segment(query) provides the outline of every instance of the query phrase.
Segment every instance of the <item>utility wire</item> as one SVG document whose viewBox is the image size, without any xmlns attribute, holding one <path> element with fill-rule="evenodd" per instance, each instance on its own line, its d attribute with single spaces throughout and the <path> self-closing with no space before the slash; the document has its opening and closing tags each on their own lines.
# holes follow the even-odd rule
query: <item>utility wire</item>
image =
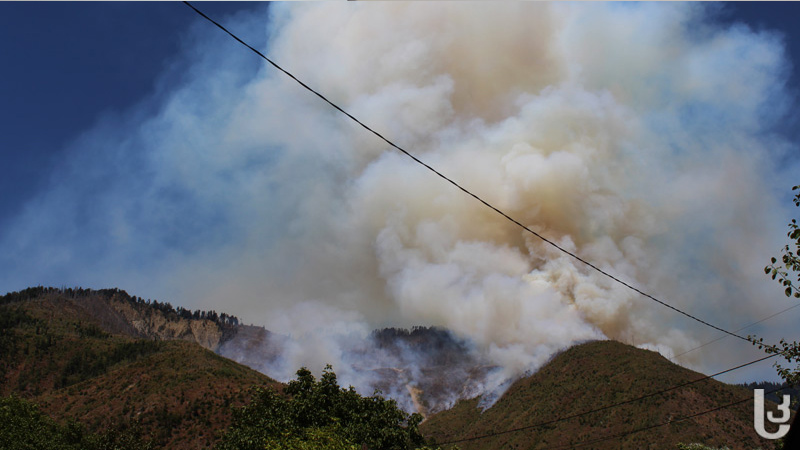
<svg viewBox="0 0 800 450">
<path fill-rule="evenodd" d="M 502 435 L 541 427 L 610 409 L 640 401 L 652 397 L 656 396 L 694 384 L 755 364 L 780 355 L 778 354 L 774 354 L 710 375 L 705 376 L 692 381 L 685 382 L 665 389 L 597 408 L 577 413 L 538 423 L 510 429 L 498 432 L 488 433 L 471 437 L 435 443 L 441 446 L 483 439 Z"/>
<path fill-rule="evenodd" d="M 310 87 L 256 49 L 252 47 L 222 25 L 210 18 L 187 1 L 183 1 L 190 8 L 289 77 L 303 87 L 374 135 L 455 187 L 503 217 L 544 242 L 601 274 L 637 293 L 678 313 L 707 326 L 744 341 L 755 343 L 753 339 L 735 334 L 743 329 L 773 317 L 779 313 L 747 326 L 731 332 L 664 302 L 636 287 L 607 272 L 531 229 L 435 169 L 385 137 L 362 122 L 317 91 Z M 443 443 L 439 445 L 479 439 L 519 431 L 557 422 L 608 409 L 664 393 L 702 381 L 777 356 L 782 353 L 777 353 L 730 369 L 648 395 L 585 412 L 534 425 L 508 430 L 498 433 Z M 585 445 L 617 437 L 623 437 L 641 431 L 685 420 L 745 402 L 750 399 L 747 399 L 669 422 L 635 430 L 628 433 L 580 444 Z M 778 389 L 769 392 L 776 392 Z"/>
<path fill-rule="evenodd" d="M 301 81 L 292 74 L 251 46 L 220 24 L 207 16 L 187 1 L 182 2 L 198 14 L 216 26 L 296 82 L 328 104 L 392 147 L 399 151 L 452 185 L 524 230 L 565 254 L 571 257 L 603 275 L 635 292 L 676 312 L 709 327 L 744 341 L 755 343 L 752 339 L 737 334 L 729 331 L 662 301 L 638 288 L 607 272 L 590 262 L 571 252 L 533 230 L 473 193 L 405 150 L 365 124 L 321 94 Z"/>
<path fill-rule="evenodd" d="M 751 323 L 740 328 L 734 331 L 734 333 L 738 333 L 738 332 L 763 322 L 777 316 L 790 310 L 800 306 L 800 302 L 796 304 L 783 310 L 775 313 L 758 321 Z M 723 335 L 713 340 L 674 356 L 670 358 L 669 357 L 670 361 L 673 361 L 679 357 L 714 343 L 729 336 L 727 335 Z"/>
<path fill-rule="evenodd" d="M 700 416 L 711 413 L 750 401 L 753 398 L 749 397 L 744 399 L 701 412 L 660 423 L 631 430 L 627 432 L 605 437 L 582 442 L 551 447 L 550 450 L 573 448 L 577 448 L 613 439 L 620 439 L 636 433 L 669 425 L 675 423 L 681 422 L 693 419 Z M 787 387 L 783 386 L 771 390 L 764 393 L 765 396 L 779 391 Z"/>
</svg>

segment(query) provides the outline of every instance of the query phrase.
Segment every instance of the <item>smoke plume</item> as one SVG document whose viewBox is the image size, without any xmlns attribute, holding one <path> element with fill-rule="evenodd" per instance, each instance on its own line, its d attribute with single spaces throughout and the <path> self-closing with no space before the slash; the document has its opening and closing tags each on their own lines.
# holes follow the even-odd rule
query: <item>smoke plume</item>
<svg viewBox="0 0 800 450">
<path fill-rule="evenodd" d="M 537 369 L 559 350 L 591 339 L 616 339 L 673 356 L 717 336 L 708 329 L 646 299 L 531 235 L 379 140 L 270 67 L 252 68 L 252 54 L 209 27 L 196 27 L 188 44 L 186 74 L 145 115 L 141 107 L 121 120 L 90 130 L 73 145 L 63 171 L 52 178 L 53 191 L 43 195 L 2 234 L 4 286 L 17 282 L 116 285 L 185 306 L 226 311 L 284 336 L 260 369 L 285 381 L 303 364 L 318 372 L 329 362 L 342 380 L 366 391 L 378 385 L 376 370 L 401 366 L 410 373 L 426 365 L 418 351 L 362 348 L 375 327 L 437 326 L 449 330 L 471 361 L 488 368 L 481 381 L 456 396 L 501 392 L 508 381 Z M 780 36 L 743 27 L 717 25 L 710 6 L 691 4 L 273 4 L 269 18 L 230 18 L 229 28 L 244 36 L 268 36 L 268 56 L 338 104 L 467 189 L 570 252 L 681 309 L 731 330 L 785 307 L 779 290 L 763 277 L 762 266 L 780 247 L 787 215 L 779 196 L 792 184 L 791 148 L 776 130 L 792 102 L 784 86 L 789 70 Z M 732 352 L 693 352 L 680 361 L 701 369 L 745 361 L 754 353 L 746 347 Z"/>
</svg>

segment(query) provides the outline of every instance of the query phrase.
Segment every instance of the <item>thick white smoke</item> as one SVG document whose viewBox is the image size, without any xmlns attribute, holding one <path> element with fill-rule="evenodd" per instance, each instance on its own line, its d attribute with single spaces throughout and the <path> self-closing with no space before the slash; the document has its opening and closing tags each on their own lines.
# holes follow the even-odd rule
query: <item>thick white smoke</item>
<svg viewBox="0 0 800 450">
<path fill-rule="evenodd" d="M 74 284 L 117 283 L 136 295 L 138 286 L 181 305 L 226 311 L 290 337 L 279 362 L 262 370 L 285 380 L 302 364 L 317 370 L 331 362 L 343 382 L 369 388 L 353 352 L 375 326 L 441 325 L 467 341 L 481 363 L 499 366 L 483 389 L 495 392 L 508 380 L 538 368 L 557 351 L 582 340 L 612 338 L 675 355 L 717 335 L 619 285 L 524 231 L 391 148 L 267 66 L 256 73 L 245 71 L 250 52 L 216 38 L 198 43 L 215 51 L 197 62 L 183 84 L 165 100 L 158 114 L 90 133 L 74 149 L 74 175 L 110 170 L 116 174 L 99 192 L 68 178 L 56 181 L 58 192 L 40 199 L 1 239 L 26 257 L 3 280 L 22 273 L 74 280 Z M 773 198 L 794 182 L 775 164 L 790 147 L 772 130 L 789 105 L 783 86 L 788 68 L 779 36 L 739 27 L 714 26 L 706 6 L 690 4 L 315 4 L 274 4 L 271 22 L 243 21 L 234 31 L 270 30 L 269 55 L 290 71 L 389 138 L 522 223 L 597 266 L 679 307 L 727 328 L 736 328 L 784 307 L 779 293 L 760 273 L 765 262 L 779 248 L 786 211 Z M 748 359 L 746 349 L 728 355 L 691 353 L 700 368 Z M 117 144 L 132 149 L 118 169 L 92 159 Z M 31 226 L 47 211 L 64 211 L 67 218 L 56 225 Z M 38 267 L 42 250 L 52 243 L 60 258 Z M 87 214 L 70 213 L 75 206 L 92 205 Z M 211 28 L 194 31 L 203 35 L 219 32 Z"/>
<path fill-rule="evenodd" d="M 596 265 L 681 307 L 728 327 L 757 317 L 754 298 L 763 298 L 763 283 L 752 283 L 775 244 L 761 230 L 780 222 L 768 179 L 780 143 L 766 133 L 781 111 L 784 64 L 778 39 L 737 27 L 723 31 L 704 25 L 703 8 L 692 5 L 469 5 L 428 5 L 304 6 L 291 9 L 273 48 L 274 56 L 355 114 L 467 188 L 549 238 Z M 474 342 L 481 353 L 512 377 L 539 366 L 557 350 L 581 340 L 609 337 L 660 350 L 667 354 L 689 350 L 705 335 L 668 312 L 531 236 L 358 128 L 336 125 L 347 132 L 342 184 L 325 201 L 327 208 L 310 208 L 308 223 L 327 223 L 329 236 L 313 245 L 314 270 L 307 277 L 322 273 L 350 287 L 316 293 L 319 284 L 304 277 L 299 291 L 311 291 L 322 302 L 360 311 L 368 318 L 441 325 Z M 739 322 L 719 313 L 732 305 L 743 315 Z M 336 151 L 336 145 L 322 147 L 322 156 Z M 361 288 L 375 284 L 387 293 Z"/>
</svg>

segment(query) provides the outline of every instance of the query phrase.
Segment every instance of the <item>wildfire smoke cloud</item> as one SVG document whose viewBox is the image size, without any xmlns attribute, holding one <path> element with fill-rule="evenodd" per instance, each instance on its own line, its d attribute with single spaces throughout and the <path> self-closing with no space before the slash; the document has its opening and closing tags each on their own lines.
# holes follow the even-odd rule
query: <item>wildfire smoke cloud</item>
<svg viewBox="0 0 800 450">
<path fill-rule="evenodd" d="M 756 300 L 777 296 L 760 274 L 763 264 L 778 247 L 786 212 L 773 199 L 774 193 L 789 186 L 791 169 L 774 164 L 791 147 L 770 127 L 784 117 L 789 100 L 784 87 L 788 67 L 779 35 L 714 24 L 712 6 L 692 4 L 320 4 L 271 5 L 269 56 L 348 111 L 485 200 L 573 253 L 674 305 L 729 328 L 760 316 Z M 497 393 L 508 380 L 538 368 L 559 350 L 582 340 L 613 338 L 671 354 L 686 351 L 713 334 L 648 301 L 524 231 L 359 128 L 268 66 L 254 73 L 241 69 L 252 55 L 215 40 L 199 40 L 215 50 L 199 60 L 154 116 L 134 121 L 135 172 L 120 172 L 105 191 L 85 196 L 85 185 L 66 181 L 59 193 L 38 199 L 39 205 L 57 210 L 90 203 L 104 212 L 80 227 L 74 213 L 64 213 L 72 241 L 57 243 L 66 257 L 42 269 L 28 259 L 14 272 L 61 273 L 83 260 L 74 275 L 146 285 L 181 303 L 227 310 L 291 337 L 269 374 L 286 380 L 302 364 L 318 370 L 331 362 L 344 382 L 370 387 L 352 351 L 377 326 L 436 325 L 453 331 L 483 363 L 500 367 L 480 390 Z M 73 171 L 87 175 L 86 155 L 94 155 L 132 128 L 93 130 L 72 150 Z M 48 230 L 29 226 L 39 215 L 31 208 L 2 238 L 25 251 L 40 245 Z M 74 255 L 90 237 L 101 240 L 88 258 Z M 263 21 L 239 18 L 240 31 L 263 30 Z"/>
</svg>

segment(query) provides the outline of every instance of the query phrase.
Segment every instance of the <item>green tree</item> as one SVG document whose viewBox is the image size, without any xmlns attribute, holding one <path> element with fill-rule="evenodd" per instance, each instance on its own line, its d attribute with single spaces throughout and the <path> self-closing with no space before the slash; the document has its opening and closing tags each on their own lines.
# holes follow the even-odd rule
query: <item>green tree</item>
<svg viewBox="0 0 800 450">
<path fill-rule="evenodd" d="M 722 447 L 716 448 L 705 445 L 700 443 L 692 443 L 688 444 L 680 443 L 676 446 L 680 450 L 731 450 L 727 447 Z"/>
<path fill-rule="evenodd" d="M 264 448 L 266 450 L 360 450 L 361 446 L 354 444 L 343 437 L 341 430 L 334 426 L 323 428 L 312 428 L 308 429 L 300 436 L 287 436 L 277 441 L 268 442 Z"/>
<path fill-rule="evenodd" d="M 789 230 L 787 234 L 791 242 L 782 249 L 780 259 L 773 257 L 770 264 L 765 267 L 765 273 L 778 282 L 784 287 L 784 292 L 787 297 L 800 298 L 800 228 L 795 218 L 788 224 Z M 800 344 L 796 341 L 790 342 L 782 338 L 778 346 L 765 346 L 762 338 L 754 342 L 768 353 L 774 354 L 779 352 L 788 365 L 784 366 L 780 363 L 775 364 L 778 374 L 790 385 L 800 385 Z M 781 440 L 776 442 L 776 448 L 797 448 L 800 444 L 800 415 L 796 414 L 788 435 Z M 800 192 L 793 197 L 794 206 L 800 207 Z M 799 184 L 792 188 L 793 191 L 800 191 Z"/>
<path fill-rule="evenodd" d="M 784 247 L 779 258 L 771 257 L 771 263 L 764 268 L 765 273 L 785 287 L 784 292 L 787 297 L 800 298 L 800 226 L 798 226 L 797 219 L 792 219 L 788 225 L 789 229 L 787 235 L 792 242 Z M 770 354 L 780 353 L 788 365 L 784 366 L 780 363 L 775 364 L 778 374 L 788 383 L 794 385 L 800 384 L 800 345 L 797 341 L 790 342 L 782 338 L 777 346 L 763 345 L 763 339 L 753 341 L 760 347 Z M 800 191 L 793 197 L 794 206 L 800 207 Z M 800 185 L 792 187 L 792 191 L 799 191 Z"/>
<path fill-rule="evenodd" d="M 110 429 L 99 435 L 87 432 L 83 425 L 71 420 L 62 425 L 40 411 L 36 404 L 14 396 L 0 398 L 0 450 L 38 450 L 47 449 L 70 450 L 150 450 L 154 447 L 151 442 L 145 442 L 141 437 L 141 432 L 137 424 L 115 429 Z"/>
<path fill-rule="evenodd" d="M 795 218 L 788 224 L 789 228 L 787 235 L 793 242 L 785 246 L 782 250 L 782 254 L 779 263 L 777 258 L 773 257 L 770 264 L 764 268 L 766 274 L 771 275 L 772 279 L 780 282 L 785 288 L 784 294 L 788 297 L 800 298 L 800 255 L 800 228 Z M 792 199 L 796 206 L 800 207 L 800 192 Z M 800 190 L 800 184 L 791 189 L 795 191 Z M 791 276 L 789 272 L 793 273 Z"/>
<path fill-rule="evenodd" d="M 298 369 L 296 379 L 289 382 L 282 396 L 271 389 L 257 387 L 253 389 L 251 403 L 233 410 L 233 424 L 223 435 L 216 448 L 220 450 L 295 450 L 314 449 L 359 450 L 365 443 L 370 450 L 406 450 L 421 447 L 425 442 L 417 427 L 423 418 L 418 414 L 408 414 L 398 408 L 395 401 L 385 399 L 376 393 L 370 397 L 362 397 L 351 387 L 347 389 L 341 388 L 331 367 L 327 366 L 320 380 L 316 380 L 312 373 L 306 368 Z"/>
<path fill-rule="evenodd" d="M 75 426 L 63 427 L 39 411 L 38 407 L 34 404 L 14 396 L 0 399 L 0 448 L 8 450 L 31 450 L 48 448 L 69 450 L 71 449 L 80 450 L 84 441 L 84 436 L 81 428 Z"/>
</svg>

